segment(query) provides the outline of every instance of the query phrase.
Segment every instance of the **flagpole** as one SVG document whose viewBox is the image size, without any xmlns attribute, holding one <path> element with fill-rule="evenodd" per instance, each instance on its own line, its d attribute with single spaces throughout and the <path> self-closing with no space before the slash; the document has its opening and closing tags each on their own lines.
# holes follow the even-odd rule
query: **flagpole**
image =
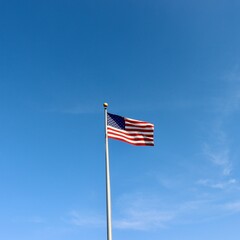
<svg viewBox="0 0 240 240">
<path fill-rule="evenodd" d="M 107 214 L 107 240 L 112 240 L 112 227 L 111 210 L 111 198 L 110 179 L 110 175 L 109 156 L 108 144 L 107 125 L 107 110 L 108 104 L 106 103 L 103 104 L 104 108 L 105 124 L 105 149 L 106 167 L 106 196 Z"/>
</svg>

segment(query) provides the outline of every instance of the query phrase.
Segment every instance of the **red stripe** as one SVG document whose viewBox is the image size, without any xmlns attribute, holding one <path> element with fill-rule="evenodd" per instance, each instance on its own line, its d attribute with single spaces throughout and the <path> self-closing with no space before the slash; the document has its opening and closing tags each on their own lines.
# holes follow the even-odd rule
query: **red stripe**
<svg viewBox="0 0 240 240">
<path fill-rule="evenodd" d="M 110 132 L 107 134 L 111 135 L 123 137 L 130 140 L 135 141 L 140 140 L 153 141 L 153 137 L 148 137 L 140 135 L 135 135 L 135 136 L 123 134 L 119 134 L 114 132 Z M 134 138 L 131 138 L 132 137 Z"/>
<path fill-rule="evenodd" d="M 145 127 L 141 128 L 143 127 L 133 126 L 126 126 L 125 129 L 126 131 L 129 130 L 146 131 L 152 132 L 155 130 L 153 128 Z"/>
<path fill-rule="evenodd" d="M 132 127 L 126 126 L 125 130 L 128 131 L 135 131 L 133 130 L 138 131 L 144 131 L 153 132 L 153 129 L 146 128 Z"/>
<path fill-rule="evenodd" d="M 125 123 L 128 124 L 134 125 L 145 126 L 149 126 L 154 127 L 154 125 L 150 123 L 146 123 L 138 122 L 134 123 L 130 122 L 125 119 Z"/>
<path fill-rule="evenodd" d="M 126 129 L 125 131 L 130 133 L 133 132 L 138 132 L 140 134 L 145 134 L 150 133 L 148 134 L 153 134 L 153 131 L 151 130 L 142 129 L 136 128 L 138 129 Z"/>
<path fill-rule="evenodd" d="M 110 138 L 122 141 L 136 146 L 154 146 L 154 143 L 134 143 L 136 142 L 133 143 L 123 139 L 116 137 L 110 137 L 109 135 L 109 139 Z"/>
</svg>

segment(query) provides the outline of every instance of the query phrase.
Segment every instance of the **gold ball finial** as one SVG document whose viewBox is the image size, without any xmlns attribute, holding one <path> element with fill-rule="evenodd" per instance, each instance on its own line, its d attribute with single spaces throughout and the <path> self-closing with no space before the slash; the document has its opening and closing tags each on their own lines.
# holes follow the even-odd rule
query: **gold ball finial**
<svg viewBox="0 0 240 240">
<path fill-rule="evenodd" d="M 105 109 L 106 108 L 108 107 L 108 103 L 104 103 L 103 105 Z"/>
</svg>

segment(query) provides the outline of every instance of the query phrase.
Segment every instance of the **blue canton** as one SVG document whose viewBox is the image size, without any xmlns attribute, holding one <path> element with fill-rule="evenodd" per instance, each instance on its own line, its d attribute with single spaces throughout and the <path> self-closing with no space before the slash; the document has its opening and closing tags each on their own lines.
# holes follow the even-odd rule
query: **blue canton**
<svg viewBox="0 0 240 240">
<path fill-rule="evenodd" d="M 107 125 L 118 129 L 125 130 L 125 122 L 124 117 L 122 117 L 118 115 L 108 113 L 107 120 Z"/>
</svg>

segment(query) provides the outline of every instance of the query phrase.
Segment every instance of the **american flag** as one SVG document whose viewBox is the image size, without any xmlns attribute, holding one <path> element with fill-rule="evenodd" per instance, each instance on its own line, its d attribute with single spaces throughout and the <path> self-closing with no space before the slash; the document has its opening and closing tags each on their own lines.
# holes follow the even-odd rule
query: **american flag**
<svg viewBox="0 0 240 240">
<path fill-rule="evenodd" d="M 154 126 L 153 124 L 148 122 L 127 118 L 117 115 L 109 113 L 108 112 L 107 119 L 107 132 L 108 138 L 111 138 L 125 142 L 138 146 L 154 146 L 154 137 L 153 139 Z"/>
</svg>

